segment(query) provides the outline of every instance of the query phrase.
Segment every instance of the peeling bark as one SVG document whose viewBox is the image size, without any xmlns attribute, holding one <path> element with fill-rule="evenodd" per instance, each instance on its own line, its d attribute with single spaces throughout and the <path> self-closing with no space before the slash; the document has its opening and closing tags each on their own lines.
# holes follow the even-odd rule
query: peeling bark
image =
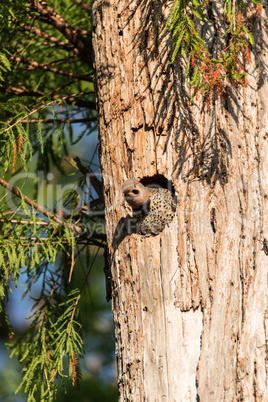
<svg viewBox="0 0 268 402">
<path fill-rule="evenodd" d="M 168 11 L 165 4 L 144 0 L 106 2 L 96 0 L 93 7 L 95 31 L 93 37 L 98 98 L 100 137 L 100 156 L 105 192 L 108 245 L 111 266 L 112 294 L 112 306 L 114 315 L 120 401 L 252 401 L 268 401 L 267 366 L 268 256 L 263 252 L 260 240 L 268 236 L 267 215 L 268 183 L 267 179 L 268 127 L 267 99 L 268 32 L 267 17 L 264 8 L 260 18 L 253 23 L 256 46 L 252 49 L 248 75 L 249 85 L 242 89 L 230 88 L 229 99 L 215 99 L 208 110 L 202 99 L 195 100 L 193 106 L 189 102 L 189 91 L 186 86 L 183 61 L 170 65 L 170 38 L 164 27 Z M 159 235 L 145 238 L 139 235 L 124 235 L 120 228 L 126 216 L 131 213 L 123 199 L 122 181 L 134 177 L 138 179 L 162 175 L 173 183 L 177 197 L 177 212 L 172 224 Z M 220 34 L 221 15 L 215 12 L 213 40 L 216 44 Z"/>
</svg>

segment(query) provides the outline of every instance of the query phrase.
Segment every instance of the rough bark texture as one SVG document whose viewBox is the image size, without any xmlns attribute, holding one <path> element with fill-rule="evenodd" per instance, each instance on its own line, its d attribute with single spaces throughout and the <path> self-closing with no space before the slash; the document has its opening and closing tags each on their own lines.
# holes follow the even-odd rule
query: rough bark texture
<svg viewBox="0 0 268 402">
<path fill-rule="evenodd" d="M 267 78 L 268 55 L 267 18 L 265 8 L 259 19 L 252 17 L 256 45 L 252 50 L 248 76 L 249 85 L 243 89 L 230 88 L 230 98 L 214 100 L 208 109 L 201 98 L 190 105 L 185 84 L 183 60 L 170 66 L 169 32 L 164 32 L 166 6 L 158 1 L 96 0 L 94 4 L 94 42 L 98 97 L 100 136 L 100 154 L 105 190 L 108 244 L 111 264 L 112 290 L 112 304 L 114 313 L 120 401 L 254 401 L 268 401 L 267 371 L 268 303 L 268 258 L 258 240 L 268 237 L 267 214 L 268 203 L 267 158 L 268 149 Z M 176 218 L 159 236 L 145 238 L 139 235 L 115 236 L 124 218 L 130 211 L 123 199 L 122 184 L 125 179 L 134 177 L 138 179 L 162 175 L 173 182 L 178 199 Z M 215 44 L 222 33 L 221 10 L 214 9 L 214 22 L 209 33 Z"/>
</svg>

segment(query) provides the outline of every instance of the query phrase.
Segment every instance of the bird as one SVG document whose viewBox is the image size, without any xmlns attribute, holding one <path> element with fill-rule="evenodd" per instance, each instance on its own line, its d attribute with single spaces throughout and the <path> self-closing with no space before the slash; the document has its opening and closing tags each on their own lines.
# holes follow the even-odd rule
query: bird
<svg viewBox="0 0 268 402">
<path fill-rule="evenodd" d="M 133 216 L 136 220 L 137 226 L 137 233 L 148 236 L 152 235 L 155 236 L 162 232 L 166 225 L 169 225 L 175 214 L 176 206 L 172 192 L 167 189 L 146 187 L 136 179 L 128 179 L 123 184 L 122 189 L 126 202 L 129 204 L 133 211 Z"/>
</svg>

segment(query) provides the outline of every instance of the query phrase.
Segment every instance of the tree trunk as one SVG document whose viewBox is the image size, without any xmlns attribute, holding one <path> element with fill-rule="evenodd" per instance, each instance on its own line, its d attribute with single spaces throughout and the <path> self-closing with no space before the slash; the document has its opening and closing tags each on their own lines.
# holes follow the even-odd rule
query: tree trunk
<svg viewBox="0 0 268 402">
<path fill-rule="evenodd" d="M 185 67 L 183 59 L 170 65 L 170 33 L 164 30 L 168 10 L 166 4 L 149 0 L 112 0 L 108 2 L 96 0 L 94 4 L 94 46 L 100 134 L 100 157 L 105 192 L 108 245 L 111 267 L 112 306 L 114 315 L 120 401 L 198 401 L 268 401 L 267 373 L 268 302 L 268 259 L 260 241 L 268 236 L 267 217 L 268 183 L 267 178 L 268 128 L 267 103 L 268 90 L 267 77 L 268 55 L 267 19 L 264 8 L 259 19 L 253 20 L 256 45 L 252 49 L 248 75 L 249 85 L 241 90 L 230 86 L 228 99 L 214 98 L 209 107 L 201 97 L 190 104 L 184 74 Z M 123 199 L 122 181 L 134 177 L 138 179 L 150 178 L 157 183 L 162 178 L 172 181 L 177 197 L 177 212 L 172 224 L 159 235 L 146 237 L 137 234 L 123 235 L 119 228 L 127 214 L 132 214 Z M 215 22 L 211 32 L 216 42 L 223 31 L 220 9 L 214 7 Z"/>
</svg>

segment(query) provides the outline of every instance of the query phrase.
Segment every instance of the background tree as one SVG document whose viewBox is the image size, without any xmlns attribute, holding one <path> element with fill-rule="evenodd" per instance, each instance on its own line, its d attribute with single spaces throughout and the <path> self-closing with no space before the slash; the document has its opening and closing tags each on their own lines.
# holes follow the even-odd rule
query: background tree
<svg viewBox="0 0 268 402">
<path fill-rule="evenodd" d="M 93 345 L 95 352 L 101 354 L 105 377 L 112 378 L 113 344 L 105 338 L 113 331 L 104 308 L 105 299 L 99 277 L 101 273 L 91 272 L 93 266 L 102 270 L 103 261 L 101 257 L 105 242 L 102 187 L 98 169 L 96 133 L 96 110 L 93 80 L 93 56 L 91 42 L 91 7 L 87 3 L 67 0 L 63 1 L 1 1 L 1 74 L 0 93 L 1 115 L 1 157 L 1 238 L 0 243 L 1 337 L 5 340 L 10 337 L 9 346 L 18 357 L 23 366 L 23 375 L 20 390 L 26 392 L 28 400 L 54 400 L 61 379 L 67 378 L 75 390 L 68 391 L 72 397 L 80 384 L 82 397 L 90 395 L 91 400 L 115 400 L 116 391 L 104 381 L 102 386 L 96 384 L 94 389 L 92 376 L 86 376 L 86 382 L 82 382 L 79 360 L 84 354 L 83 342 Z M 8 315 L 11 310 L 8 295 L 13 286 L 25 282 L 23 297 L 31 295 L 33 307 L 32 315 L 26 331 L 13 330 Z M 10 391 L 1 387 L 1 398 L 6 398 Z M 11 372 L 6 368 L 6 377 Z M 10 384 L 5 377 L 5 384 Z M 61 398 L 58 391 L 57 400 Z"/>
<path fill-rule="evenodd" d="M 93 43 L 95 52 L 100 134 L 100 158 L 104 181 L 108 246 L 111 266 L 112 294 L 118 363 L 119 401 L 167 401 L 267 400 L 267 332 L 266 327 L 267 305 L 267 222 L 266 218 L 267 202 L 267 87 L 268 37 L 266 8 L 250 1 L 194 2 L 176 1 L 171 9 L 169 3 L 146 1 L 115 1 L 106 3 L 96 0 L 93 7 L 94 25 Z M 122 182 L 132 176 L 146 184 L 167 185 L 172 182 L 177 194 L 177 215 L 172 225 L 157 236 L 117 235 L 131 210 L 123 203 Z"/>
</svg>

